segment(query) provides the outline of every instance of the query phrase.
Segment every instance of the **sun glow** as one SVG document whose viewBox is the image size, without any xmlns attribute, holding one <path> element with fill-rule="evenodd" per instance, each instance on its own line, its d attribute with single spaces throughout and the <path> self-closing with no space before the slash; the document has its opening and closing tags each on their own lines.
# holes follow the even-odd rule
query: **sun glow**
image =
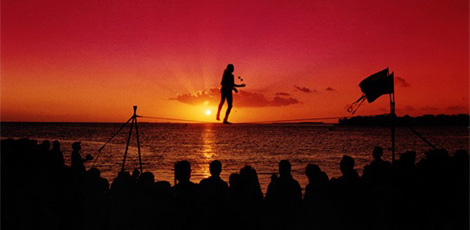
<svg viewBox="0 0 470 230">
<path fill-rule="evenodd" d="M 211 110 L 206 110 L 205 113 L 207 116 L 211 115 Z"/>
</svg>

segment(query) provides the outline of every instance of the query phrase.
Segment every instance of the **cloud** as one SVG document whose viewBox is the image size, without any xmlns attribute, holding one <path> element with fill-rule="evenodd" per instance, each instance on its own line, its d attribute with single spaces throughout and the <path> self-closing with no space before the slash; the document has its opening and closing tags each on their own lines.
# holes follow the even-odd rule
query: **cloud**
<svg viewBox="0 0 470 230">
<path fill-rule="evenodd" d="M 306 87 L 301 87 L 294 85 L 294 86 L 296 89 L 305 93 L 310 93 L 317 92 L 316 90 L 312 90 Z"/>
<path fill-rule="evenodd" d="M 457 111 L 468 110 L 468 108 L 463 106 L 450 106 L 446 108 L 448 109 L 447 110 Z"/>
<path fill-rule="evenodd" d="M 336 91 L 336 90 L 330 87 L 328 87 L 324 90 L 329 91 Z"/>
<path fill-rule="evenodd" d="M 300 101 L 290 96 L 286 93 L 280 94 L 276 94 L 275 98 L 267 98 L 264 94 L 257 92 L 253 92 L 240 90 L 239 93 L 233 93 L 234 106 L 239 107 L 278 107 L 291 105 L 296 104 L 300 104 Z M 206 103 L 213 105 L 217 105 L 220 101 L 220 92 L 218 88 L 213 88 L 203 91 L 199 91 L 194 94 L 190 93 L 178 95 L 174 98 L 170 98 L 170 100 L 176 100 L 183 103 L 193 105 L 200 105 Z"/>
<path fill-rule="evenodd" d="M 398 86 L 405 87 L 410 87 L 411 85 L 403 78 L 399 77 L 395 77 L 395 82 L 396 82 Z"/>
<path fill-rule="evenodd" d="M 207 91 L 199 91 L 194 94 L 189 93 L 185 94 L 177 95 L 176 98 L 170 98 L 170 100 L 176 100 L 186 104 L 190 104 L 194 105 L 198 104 L 202 104 L 207 101 L 209 101 L 209 103 L 216 103 L 217 100 L 215 96 L 219 91 L 215 88 L 212 88 Z"/>
<path fill-rule="evenodd" d="M 426 106 L 422 108 L 422 110 L 429 111 L 433 111 L 437 110 L 437 108 L 429 106 Z"/>
<path fill-rule="evenodd" d="M 274 94 L 277 96 L 290 96 L 290 94 L 288 93 L 282 92 L 278 92 Z"/>
</svg>

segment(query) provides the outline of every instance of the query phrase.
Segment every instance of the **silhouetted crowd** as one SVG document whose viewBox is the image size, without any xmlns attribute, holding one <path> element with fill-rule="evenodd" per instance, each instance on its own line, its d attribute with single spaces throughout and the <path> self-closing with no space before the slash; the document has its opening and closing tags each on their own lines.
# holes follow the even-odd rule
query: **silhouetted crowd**
<svg viewBox="0 0 470 230">
<path fill-rule="evenodd" d="M 383 148 L 374 147 L 372 162 L 364 168 L 362 177 L 355 171 L 355 160 L 345 154 L 340 163 L 341 177 L 331 178 L 315 164 L 308 164 L 304 170 L 309 182 L 302 196 L 302 187 L 291 174 L 291 163 L 287 160 L 279 161 L 279 173 L 273 174 L 265 196 L 261 190 L 256 170 L 249 166 L 243 167 L 239 173 L 231 173 L 228 183 L 221 179 L 222 164 L 216 160 L 209 164 L 211 176 L 197 183 L 191 182 L 191 164 L 187 161 L 180 161 L 175 164 L 176 185 L 172 186 L 166 181 L 155 181 L 154 173 L 135 170 L 131 173 L 125 171 L 118 174 L 111 184 L 101 176 L 98 168 L 85 169 L 84 162 L 93 158 L 89 155 L 82 159 L 80 142 L 73 143 L 70 168 L 65 165 L 59 142 L 44 141 L 39 145 L 36 140 L 23 139 L 17 140 L 9 139 L 1 141 L 1 229 L 111 229 L 322 229 L 469 229 L 469 156 L 466 150 L 458 150 L 451 157 L 446 150 L 432 150 L 425 153 L 425 157 L 416 163 L 416 152 L 403 152 L 395 163 L 382 160 Z"/>
</svg>

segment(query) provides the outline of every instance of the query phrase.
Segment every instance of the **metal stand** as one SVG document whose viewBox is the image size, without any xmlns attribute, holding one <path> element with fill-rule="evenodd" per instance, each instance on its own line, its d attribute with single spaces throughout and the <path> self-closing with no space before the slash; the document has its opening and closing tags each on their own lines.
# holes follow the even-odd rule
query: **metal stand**
<svg viewBox="0 0 470 230">
<path fill-rule="evenodd" d="M 135 124 L 135 126 L 136 138 L 138 150 L 138 154 L 139 160 L 140 170 L 142 174 L 143 172 L 142 162 L 141 158 L 140 145 L 138 132 L 137 119 L 138 115 L 136 114 L 137 106 L 133 106 L 134 112 L 133 116 L 130 119 L 131 125 L 126 145 L 125 153 L 124 154 L 123 161 L 122 165 L 121 172 L 124 172 L 125 170 L 125 164 L 127 156 L 129 144 L 130 144 L 130 140 L 132 135 L 132 130 Z"/>
<path fill-rule="evenodd" d="M 390 115 L 391 123 L 391 132 L 392 150 L 392 165 L 395 161 L 395 122 L 396 118 L 395 109 L 395 102 L 394 93 L 393 93 L 391 94 L 390 95 L 390 105 L 391 111 Z"/>
<path fill-rule="evenodd" d="M 125 162 L 127 157 L 128 149 L 130 142 L 130 140 L 132 133 L 133 126 L 135 125 L 136 137 L 138 150 L 138 154 L 140 167 L 141 174 L 143 171 L 142 162 L 141 158 L 140 145 L 138 131 L 137 121 L 137 117 L 142 117 L 136 114 L 137 106 L 133 106 L 134 112 L 133 116 L 125 123 L 121 126 L 119 130 L 112 135 L 98 150 L 98 155 L 96 156 L 92 166 L 93 168 L 98 159 L 101 154 L 101 152 L 106 145 L 126 126 L 129 122 L 131 122 L 131 126 L 129 131 L 129 135 L 127 140 L 125 152 L 123 161 L 121 171 L 125 171 Z"/>
</svg>

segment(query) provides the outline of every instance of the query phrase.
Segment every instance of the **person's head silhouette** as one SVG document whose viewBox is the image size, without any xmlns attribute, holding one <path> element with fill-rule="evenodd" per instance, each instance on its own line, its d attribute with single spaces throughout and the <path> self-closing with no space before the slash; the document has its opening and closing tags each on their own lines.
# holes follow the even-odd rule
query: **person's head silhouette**
<svg viewBox="0 0 470 230">
<path fill-rule="evenodd" d="M 281 160 L 279 163 L 279 172 L 280 176 L 289 175 L 290 175 L 291 171 L 291 165 L 289 161 L 287 160 Z"/>
<path fill-rule="evenodd" d="M 240 174 L 236 173 L 232 173 L 229 177 L 230 188 L 231 187 L 235 187 L 239 185 L 241 183 Z"/>
<path fill-rule="evenodd" d="M 88 170 L 88 175 L 89 173 L 90 178 L 97 179 L 99 179 L 101 174 L 100 170 L 94 167 Z"/>
<path fill-rule="evenodd" d="M 374 147 L 373 154 L 373 158 L 376 160 L 380 160 L 383 154 L 383 148 L 379 146 L 375 146 L 377 147 Z"/>
<path fill-rule="evenodd" d="M 412 151 L 407 151 L 399 156 L 399 161 L 402 165 L 403 166 L 409 167 L 413 167 L 415 163 L 416 156 L 416 152 Z"/>
<path fill-rule="evenodd" d="M 81 149 L 81 142 L 74 142 L 72 145 L 72 149 L 75 151 L 80 151 Z"/>
<path fill-rule="evenodd" d="M 131 176 L 133 178 L 136 180 L 138 179 L 140 175 L 140 171 L 138 169 L 134 169 Z"/>
<path fill-rule="evenodd" d="M 231 73 L 234 72 L 234 68 L 233 64 L 228 64 L 226 70 Z"/>
<path fill-rule="evenodd" d="M 176 163 L 175 168 L 176 179 L 181 183 L 182 182 L 188 182 L 190 179 L 191 170 L 190 163 L 187 161 L 180 161 Z"/>
<path fill-rule="evenodd" d="M 44 140 L 41 145 L 43 149 L 48 150 L 49 150 L 50 146 L 50 141 L 48 140 Z"/>
<path fill-rule="evenodd" d="M 139 183 L 144 184 L 153 184 L 155 181 L 155 177 L 153 173 L 149 172 L 144 172 L 144 174 L 143 172 L 139 178 Z"/>
<path fill-rule="evenodd" d="M 52 146 L 53 144 L 53 149 L 56 150 L 60 150 L 60 142 L 57 140 L 53 141 L 53 142 Z"/>
<path fill-rule="evenodd" d="M 353 170 L 355 163 L 354 159 L 353 158 L 346 155 L 343 155 L 343 157 L 340 163 L 340 169 L 342 173 L 345 173 L 350 171 Z"/>
<path fill-rule="evenodd" d="M 312 182 L 313 181 L 315 177 L 319 175 L 321 171 L 319 167 L 320 166 L 318 166 L 314 164 L 309 164 L 306 166 L 305 173 L 310 181 L 308 182 Z"/>
<path fill-rule="evenodd" d="M 222 166 L 220 162 L 221 161 L 215 160 L 210 163 L 210 172 L 213 177 L 219 177 L 220 174 L 222 170 Z"/>
</svg>

